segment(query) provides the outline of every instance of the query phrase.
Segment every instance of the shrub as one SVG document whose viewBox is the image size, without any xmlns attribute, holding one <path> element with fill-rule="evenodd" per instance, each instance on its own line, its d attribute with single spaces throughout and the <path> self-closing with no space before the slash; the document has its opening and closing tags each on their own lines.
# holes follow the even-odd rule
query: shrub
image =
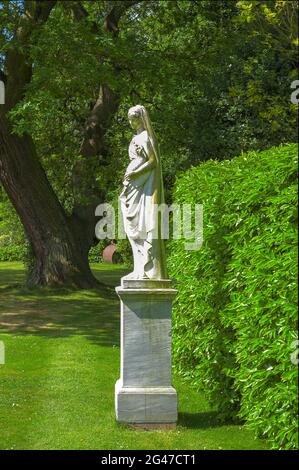
<svg viewBox="0 0 299 470">
<path fill-rule="evenodd" d="M 117 242 L 117 252 L 122 263 L 125 266 L 129 269 L 133 269 L 133 259 L 132 250 L 128 239 L 127 238 L 125 239 L 119 239 Z"/>
<path fill-rule="evenodd" d="M 23 261 L 27 248 L 27 244 L 22 225 L 13 207 L 1 185 L 0 186 L 0 261 Z"/>
<path fill-rule="evenodd" d="M 0 261 L 23 261 L 26 253 L 26 246 L 22 245 L 6 244 L 4 245 L 0 245 Z"/>
<path fill-rule="evenodd" d="M 178 177 L 174 192 L 174 203 L 204 204 L 204 242 L 200 251 L 185 251 L 183 240 L 170 242 L 171 255 L 169 260 L 171 275 L 177 279 L 179 292 L 174 314 L 174 358 L 177 369 L 197 386 L 205 389 L 212 403 L 216 404 L 223 419 L 242 419 L 261 436 L 268 438 L 274 448 L 295 448 L 297 423 L 297 369 L 290 359 L 297 335 L 296 265 L 297 253 L 297 188 L 296 179 L 297 145 L 291 144 L 260 152 L 251 152 L 229 161 L 209 161 Z"/>
<path fill-rule="evenodd" d="M 105 246 L 101 241 L 98 245 L 94 246 L 91 247 L 89 251 L 89 262 L 92 263 L 101 263 L 102 261 L 102 252 Z"/>
</svg>

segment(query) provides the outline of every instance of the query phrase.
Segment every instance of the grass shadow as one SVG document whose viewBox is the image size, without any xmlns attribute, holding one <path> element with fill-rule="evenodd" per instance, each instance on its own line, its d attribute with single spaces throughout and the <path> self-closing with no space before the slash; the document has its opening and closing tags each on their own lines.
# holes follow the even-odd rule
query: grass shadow
<svg viewBox="0 0 299 470">
<path fill-rule="evenodd" d="M 4 286 L 0 285 L 0 289 L 10 289 L 14 287 L 23 287 L 24 283 L 25 276 L 24 275 L 24 270 L 20 270 L 12 269 L 14 270 L 4 269 L 0 269 L 0 283 L 5 285 Z"/>
<path fill-rule="evenodd" d="M 178 420 L 178 424 L 184 427 L 191 429 L 205 429 L 218 428 L 220 427 L 235 424 L 233 423 L 220 420 L 218 411 L 207 411 L 209 412 L 193 413 L 183 412 L 179 414 Z"/>
<path fill-rule="evenodd" d="M 83 335 L 94 343 L 102 345 L 113 346 L 119 344 L 119 301 L 114 289 L 119 283 L 121 278 L 127 271 L 119 267 L 115 270 L 99 268 L 94 270 L 94 274 L 103 284 L 105 288 L 89 290 L 75 290 L 63 288 L 54 289 L 46 288 L 28 289 L 21 283 L 24 279 L 24 271 L 16 269 L 8 269 L 0 269 L 0 281 L 2 285 L 0 289 L 0 327 L 3 333 L 18 335 L 34 335 L 43 336 L 48 338 L 65 337 L 76 335 Z"/>
</svg>

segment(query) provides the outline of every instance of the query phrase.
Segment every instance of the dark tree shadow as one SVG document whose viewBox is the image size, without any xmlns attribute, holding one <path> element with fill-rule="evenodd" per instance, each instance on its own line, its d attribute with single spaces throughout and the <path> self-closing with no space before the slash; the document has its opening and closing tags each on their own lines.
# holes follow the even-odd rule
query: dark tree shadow
<svg viewBox="0 0 299 470">
<path fill-rule="evenodd" d="M 57 289 L 43 288 L 28 289 L 21 283 L 25 280 L 23 271 L 0 269 L 0 328 L 3 332 L 15 335 L 34 335 L 52 338 L 58 338 L 76 335 L 83 335 L 95 344 L 111 346 L 119 345 L 120 315 L 119 300 L 115 292 L 115 288 L 126 271 L 119 269 L 113 270 L 104 270 L 96 271 L 95 275 L 103 282 L 103 286 L 99 289 L 77 291 L 64 288 Z"/>
<path fill-rule="evenodd" d="M 24 283 L 24 271 L 22 270 L 10 269 L 0 269 L 0 284 L 1 289 L 6 288 L 10 288 L 15 287 L 17 286 L 22 287 Z M 2 284 L 4 284 L 4 287 L 1 285 Z"/>
<path fill-rule="evenodd" d="M 226 421 L 225 422 L 219 418 L 219 413 L 215 411 L 207 411 L 209 412 L 193 413 L 188 413 L 184 412 L 179 414 L 178 420 L 178 424 L 187 428 L 196 429 L 204 429 L 215 428 L 228 425 L 234 423 Z"/>
</svg>

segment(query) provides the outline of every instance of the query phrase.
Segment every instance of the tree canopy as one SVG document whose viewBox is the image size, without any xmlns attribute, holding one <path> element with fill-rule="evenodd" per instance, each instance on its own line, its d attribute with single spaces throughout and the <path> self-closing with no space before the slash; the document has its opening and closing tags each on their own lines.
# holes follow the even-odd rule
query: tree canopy
<svg viewBox="0 0 299 470">
<path fill-rule="evenodd" d="M 42 206 L 51 205 L 61 212 L 61 223 L 67 217 L 80 233 L 85 255 L 94 242 L 94 207 L 101 202 L 113 199 L 118 192 L 127 159 L 127 146 L 131 133 L 127 121 L 127 109 L 140 102 L 149 109 L 160 143 L 168 200 L 176 173 L 210 158 L 229 159 L 249 149 L 261 149 L 296 140 L 296 107 L 290 101 L 291 83 L 296 77 L 298 40 L 297 19 L 298 11 L 297 2 L 277 0 L 255 1 L 218 0 L 217 5 L 211 0 L 122 1 L 0 1 L 0 63 L 1 79 L 6 83 L 7 103 L 0 108 L 3 118 L 0 146 L 7 133 L 32 155 L 32 145 L 40 166 L 38 180 L 44 172 L 50 183 L 51 190 L 39 189 L 45 196 Z M 5 181 L 4 173 L 12 171 L 0 164 L 2 183 L 22 221 L 33 250 L 33 256 L 38 256 L 31 231 L 33 223 L 22 214 L 22 201 L 17 202 L 10 192 L 13 181 Z M 28 179 L 18 183 L 28 195 L 30 183 Z M 49 237 L 55 229 L 49 227 Z"/>
</svg>

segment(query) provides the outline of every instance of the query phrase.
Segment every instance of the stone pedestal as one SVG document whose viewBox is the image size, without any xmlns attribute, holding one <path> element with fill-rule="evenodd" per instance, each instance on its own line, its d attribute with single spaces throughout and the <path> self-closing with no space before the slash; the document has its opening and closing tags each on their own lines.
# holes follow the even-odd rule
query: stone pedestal
<svg viewBox="0 0 299 470">
<path fill-rule="evenodd" d="M 177 394 L 172 385 L 171 352 L 172 301 L 176 295 L 177 291 L 171 287 L 171 280 L 130 280 L 122 279 L 122 286 L 115 288 L 121 302 L 121 378 L 116 382 L 115 391 L 116 418 L 118 422 L 128 423 L 157 424 L 161 423 L 170 424 L 177 423 Z"/>
</svg>

